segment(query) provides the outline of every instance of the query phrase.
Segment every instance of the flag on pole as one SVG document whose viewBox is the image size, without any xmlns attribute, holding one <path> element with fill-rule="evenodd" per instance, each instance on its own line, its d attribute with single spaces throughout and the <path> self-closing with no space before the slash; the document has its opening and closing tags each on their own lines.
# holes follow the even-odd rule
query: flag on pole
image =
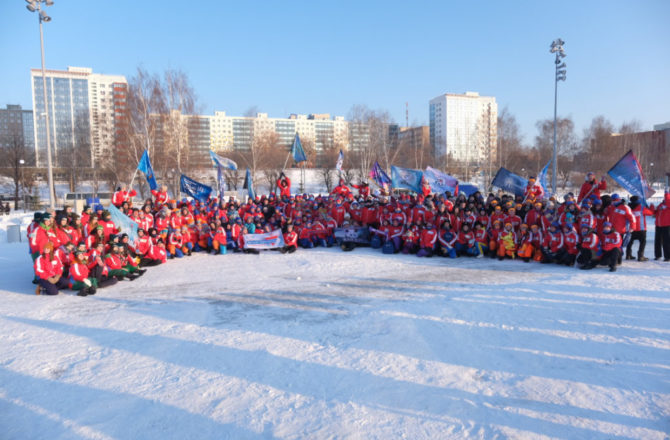
<svg viewBox="0 0 670 440">
<path fill-rule="evenodd" d="M 298 163 L 306 161 L 306 156 L 299 137 L 298 133 L 296 133 L 293 144 L 291 150 L 291 154 L 295 162 Z"/>
<path fill-rule="evenodd" d="M 145 176 L 149 185 L 151 190 L 156 190 L 158 187 L 152 167 L 149 158 L 147 149 L 145 150 L 138 164 L 137 169 L 142 172 Z"/>
<path fill-rule="evenodd" d="M 540 172 L 538 176 L 538 178 L 536 184 L 539 183 L 543 190 L 545 197 L 550 197 L 551 195 L 550 191 L 549 190 L 547 179 L 547 174 L 550 166 L 552 162 L 552 160 L 550 160 Z"/>
<path fill-rule="evenodd" d="M 376 160 L 375 163 L 371 169 L 369 173 L 369 177 L 373 179 L 378 186 L 382 188 L 387 188 L 391 184 L 391 180 L 385 172 L 380 166 Z"/>
<path fill-rule="evenodd" d="M 430 186 L 433 192 L 438 193 L 442 193 L 449 191 L 453 194 L 455 194 L 459 182 L 455 177 L 451 176 L 429 166 L 428 166 L 424 172 L 423 176 Z"/>
<path fill-rule="evenodd" d="M 221 203 L 223 200 L 225 189 L 225 180 L 223 168 L 219 165 L 217 165 L 217 175 L 218 195 L 220 199 Z"/>
<path fill-rule="evenodd" d="M 182 174 L 180 181 L 180 190 L 184 193 L 203 203 L 206 203 L 208 198 L 212 191 L 212 188 L 194 180 Z"/>
<path fill-rule="evenodd" d="M 243 189 L 248 189 L 248 194 L 250 199 L 255 200 L 256 196 L 255 197 L 255 192 L 253 188 L 253 183 L 251 174 L 249 168 L 247 168 L 246 170 L 245 181 L 244 179 Z"/>
<path fill-rule="evenodd" d="M 652 196 L 655 192 L 650 186 L 645 178 L 638 160 L 631 149 L 608 171 L 608 175 L 632 195 L 636 195 L 642 198 L 646 203 L 646 199 Z"/>
<path fill-rule="evenodd" d="M 236 163 L 230 159 L 222 157 L 218 155 L 211 150 L 209 150 L 211 159 L 215 166 L 219 166 L 226 169 L 235 170 L 238 168 Z"/>
<path fill-rule="evenodd" d="M 419 194 L 422 193 L 422 178 L 423 172 L 419 170 L 415 170 L 401 167 L 391 166 L 391 173 L 392 187 L 395 189 L 408 189 Z"/>
<path fill-rule="evenodd" d="M 523 196 L 525 193 L 525 189 L 528 183 L 528 180 L 502 167 L 498 171 L 492 182 L 492 185 L 519 196 Z"/>
<path fill-rule="evenodd" d="M 344 159 L 343 152 L 344 151 L 340 150 L 336 164 L 336 170 L 339 170 L 337 171 L 342 172 L 343 160 Z"/>
</svg>

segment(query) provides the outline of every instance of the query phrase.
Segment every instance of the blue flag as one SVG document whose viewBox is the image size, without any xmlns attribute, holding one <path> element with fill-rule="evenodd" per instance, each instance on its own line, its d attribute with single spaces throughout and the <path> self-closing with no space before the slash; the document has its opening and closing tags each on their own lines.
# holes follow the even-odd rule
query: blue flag
<svg viewBox="0 0 670 440">
<path fill-rule="evenodd" d="M 442 193 L 449 191 L 454 195 L 459 184 L 457 179 L 438 170 L 428 166 L 424 172 L 423 176 L 430 186 L 432 191 L 436 193 Z"/>
<path fill-rule="evenodd" d="M 460 184 L 458 187 L 459 192 L 461 192 L 467 196 L 468 197 L 478 191 L 480 190 L 477 186 L 469 184 Z"/>
<path fill-rule="evenodd" d="M 247 168 L 244 182 L 243 187 L 243 189 L 248 189 L 248 195 L 250 199 L 255 200 L 256 196 L 255 197 L 255 192 L 253 188 L 253 182 L 251 174 L 249 168 Z"/>
<path fill-rule="evenodd" d="M 138 164 L 137 169 L 143 173 L 144 173 L 151 190 L 156 190 L 158 187 L 152 167 L 149 158 L 147 149 L 145 150 Z"/>
<path fill-rule="evenodd" d="M 224 194 L 225 190 L 225 181 L 223 169 L 219 164 L 217 167 L 217 180 L 219 197 L 221 202 L 223 201 Z"/>
<path fill-rule="evenodd" d="M 646 199 L 652 196 L 655 192 L 649 185 L 644 176 L 642 170 L 638 161 L 632 150 L 627 153 L 608 171 L 608 175 L 632 195 L 636 195 L 643 199 L 646 205 Z"/>
<path fill-rule="evenodd" d="M 391 180 L 385 172 L 380 166 L 376 160 L 375 163 L 369 173 L 369 177 L 373 179 L 378 186 L 382 188 L 387 188 L 391 184 Z"/>
<path fill-rule="evenodd" d="M 522 196 L 525 194 L 525 190 L 528 183 L 527 179 L 524 178 L 502 167 L 501 167 L 492 181 L 492 185 L 518 196 Z"/>
<path fill-rule="evenodd" d="M 546 198 L 551 196 L 551 194 L 548 187 L 547 178 L 548 169 L 552 162 L 552 160 L 550 160 L 541 171 L 538 176 L 538 181 L 540 184 L 544 192 Z"/>
<path fill-rule="evenodd" d="M 129 242 L 134 243 L 138 238 L 138 224 L 127 216 L 112 204 L 110 204 L 107 208 L 111 216 L 111 219 L 115 226 L 120 229 L 121 232 L 128 234 Z"/>
<path fill-rule="evenodd" d="M 296 132 L 295 136 L 291 151 L 292 156 L 295 162 L 298 163 L 306 161 L 306 156 L 303 148 L 298 134 Z"/>
<path fill-rule="evenodd" d="M 232 170 L 237 170 L 237 164 L 230 159 L 222 157 L 218 155 L 211 150 L 210 151 L 210 157 L 216 167 L 217 166 Z"/>
<path fill-rule="evenodd" d="M 182 174 L 180 179 L 181 191 L 186 194 L 201 202 L 202 203 L 206 203 L 209 196 L 212 191 L 212 188 L 208 186 L 198 182 Z"/>
<path fill-rule="evenodd" d="M 391 173 L 392 187 L 395 189 L 408 189 L 417 193 L 422 193 L 422 171 L 393 166 L 391 166 Z"/>
</svg>

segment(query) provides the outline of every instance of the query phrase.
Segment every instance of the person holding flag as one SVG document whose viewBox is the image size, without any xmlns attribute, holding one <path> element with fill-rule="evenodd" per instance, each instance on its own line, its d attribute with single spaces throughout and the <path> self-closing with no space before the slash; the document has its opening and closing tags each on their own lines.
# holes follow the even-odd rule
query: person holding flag
<svg viewBox="0 0 670 440">
<path fill-rule="evenodd" d="M 291 193 L 291 180 L 285 175 L 283 171 L 282 171 L 276 183 L 278 188 L 280 192 L 280 197 L 290 197 Z"/>
<path fill-rule="evenodd" d="M 588 172 L 585 178 L 585 182 L 582 185 L 580 191 L 577 201 L 578 204 L 585 199 L 591 195 L 595 195 L 596 197 L 600 198 L 600 192 L 607 189 L 607 183 L 604 176 L 602 176 L 600 182 L 596 182 L 595 174 L 592 172 Z"/>
<path fill-rule="evenodd" d="M 136 196 L 137 194 L 135 190 L 128 191 L 126 185 L 122 185 L 117 187 L 117 191 L 113 193 L 112 199 L 112 203 L 115 207 L 120 208 L 126 202 L 130 203 L 132 197 Z"/>
<path fill-rule="evenodd" d="M 542 187 L 539 183 L 534 176 L 529 176 L 528 183 L 525 189 L 524 196 L 524 201 L 528 201 L 532 203 L 541 200 L 544 196 L 544 191 Z"/>
</svg>

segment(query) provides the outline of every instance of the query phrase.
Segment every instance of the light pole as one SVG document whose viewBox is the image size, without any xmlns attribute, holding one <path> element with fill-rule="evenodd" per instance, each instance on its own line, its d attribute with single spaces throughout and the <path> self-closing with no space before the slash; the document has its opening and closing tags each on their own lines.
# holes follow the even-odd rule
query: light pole
<svg viewBox="0 0 670 440">
<path fill-rule="evenodd" d="M 38 12 L 38 16 L 40 32 L 41 56 L 41 64 L 43 87 L 43 92 L 45 116 L 46 140 L 47 161 L 48 173 L 48 179 L 50 206 L 51 210 L 55 209 L 55 194 L 53 180 L 53 175 L 51 151 L 50 132 L 50 123 L 47 98 L 46 78 L 45 67 L 44 43 L 42 22 L 47 22 L 51 21 L 51 17 L 46 14 L 44 10 L 42 10 L 41 5 L 43 3 L 47 6 L 51 6 L 54 4 L 53 0 L 26 0 L 27 4 L 27 9 L 32 12 Z"/>
<path fill-rule="evenodd" d="M 555 64 L 555 92 L 554 115 L 553 155 L 552 186 L 552 193 L 556 195 L 557 165 L 557 87 L 558 81 L 566 81 L 566 64 L 560 60 L 566 56 L 563 46 L 565 43 L 562 39 L 558 38 L 551 43 L 550 53 L 556 53 Z"/>
</svg>

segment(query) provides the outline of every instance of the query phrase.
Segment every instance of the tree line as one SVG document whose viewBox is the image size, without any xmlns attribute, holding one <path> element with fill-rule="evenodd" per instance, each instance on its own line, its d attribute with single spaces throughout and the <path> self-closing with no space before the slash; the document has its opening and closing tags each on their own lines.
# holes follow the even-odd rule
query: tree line
<svg viewBox="0 0 670 440">
<path fill-rule="evenodd" d="M 208 155 L 209 139 L 192 140 L 188 135 L 198 132 L 198 124 L 204 124 L 204 118 L 198 116 L 201 109 L 198 97 L 187 75 L 181 70 L 168 69 L 160 74 L 149 72 L 140 67 L 129 80 L 123 116 L 115 121 L 114 130 L 102 135 L 113 139 L 113 148 L 109 148 L 93 161 L 88 115 L 76 115 L 73 130 L 76 141 L 70 148 L 59 151 L 55 158 L 56 176 L 68 182 L 72 192 L 77 191 L 83 181 L 91 182 L 96 192 L 103 181 L 111 188 L 131 182 L 144 149 L 148 150 L 156 177 L 175 194 L 179 194 L 179 176 L 187 174 L 206 183 L 215 184 Z M 515 116 L 505 107 L 497 116 L 497 140 L 495 148 L 484 148 L 476 160 L 457 160 L 450 154 L 437 154 L 431 144 L 427 128 L 404 128 L 399 126 L 387 111 L 371 109 L 363 105 L 354 105 L 348 115 L 348 132 L 301 139 L 307 160 L 304 167 L 317 169 L 323 184 L 330 192 L 341 176 L 348 184 L 365 180 L 375 161 L 388 171 L 392 165 L 417 169 L 432 166 L 465 181 L 481 175 L 483 182 L 490 182 L 496 170 L 502 166 L 525 177 L 536 175 L 551 158 L 553 150 L 553 119 L 538 120 L 536 124 L 537 132 L 531 143 L 525 143 Z M 579 137 L 571 117 L 562 117 L 557 120 L 558 184 L 563 188 L 580 184 L 586 170 L 604 174 L 618 158 L 632 148 L 650 181 L 660 181 L 668 168 L 669 156 L 662 138 L 641 134 L 641 123 L 633 120 L 616 127 L 603 116 L 596 116 Z M 255 132 L 251 123 L 251 140 L 246 148 L 217 152 L 237 162 L 240 170 L 226 170 L 225 178 L 230 189 L 240 189 L 246 167 L 251 170 L 254 180 L 274 190 L 276 181 L 283 170 L 294 165 L 289 155 L 290 145 L 282 142 L 279 134 L 271 130 Z M 20 159 L 34 157 L 34 152 L 26 151 L 24 140 L 15 136 L 7 145 L 0 161 L 0 171 L 12 180 L 17 197 L 21 187 L 28 193 L 35 184 L 38 169 L 20 163 Z M 133 182 L 138 185 L 143 196 L 149 195 L 145 178 L 135 178 Z M 334 170 L 340 150 L 344 151 L 343 171 L 340 175 Z M 252 106 L 244 116 L 255 116 L 257 109 Z M 485 140 L 478 140 L 479 147 L 486 146 Z"/>
</svg>

